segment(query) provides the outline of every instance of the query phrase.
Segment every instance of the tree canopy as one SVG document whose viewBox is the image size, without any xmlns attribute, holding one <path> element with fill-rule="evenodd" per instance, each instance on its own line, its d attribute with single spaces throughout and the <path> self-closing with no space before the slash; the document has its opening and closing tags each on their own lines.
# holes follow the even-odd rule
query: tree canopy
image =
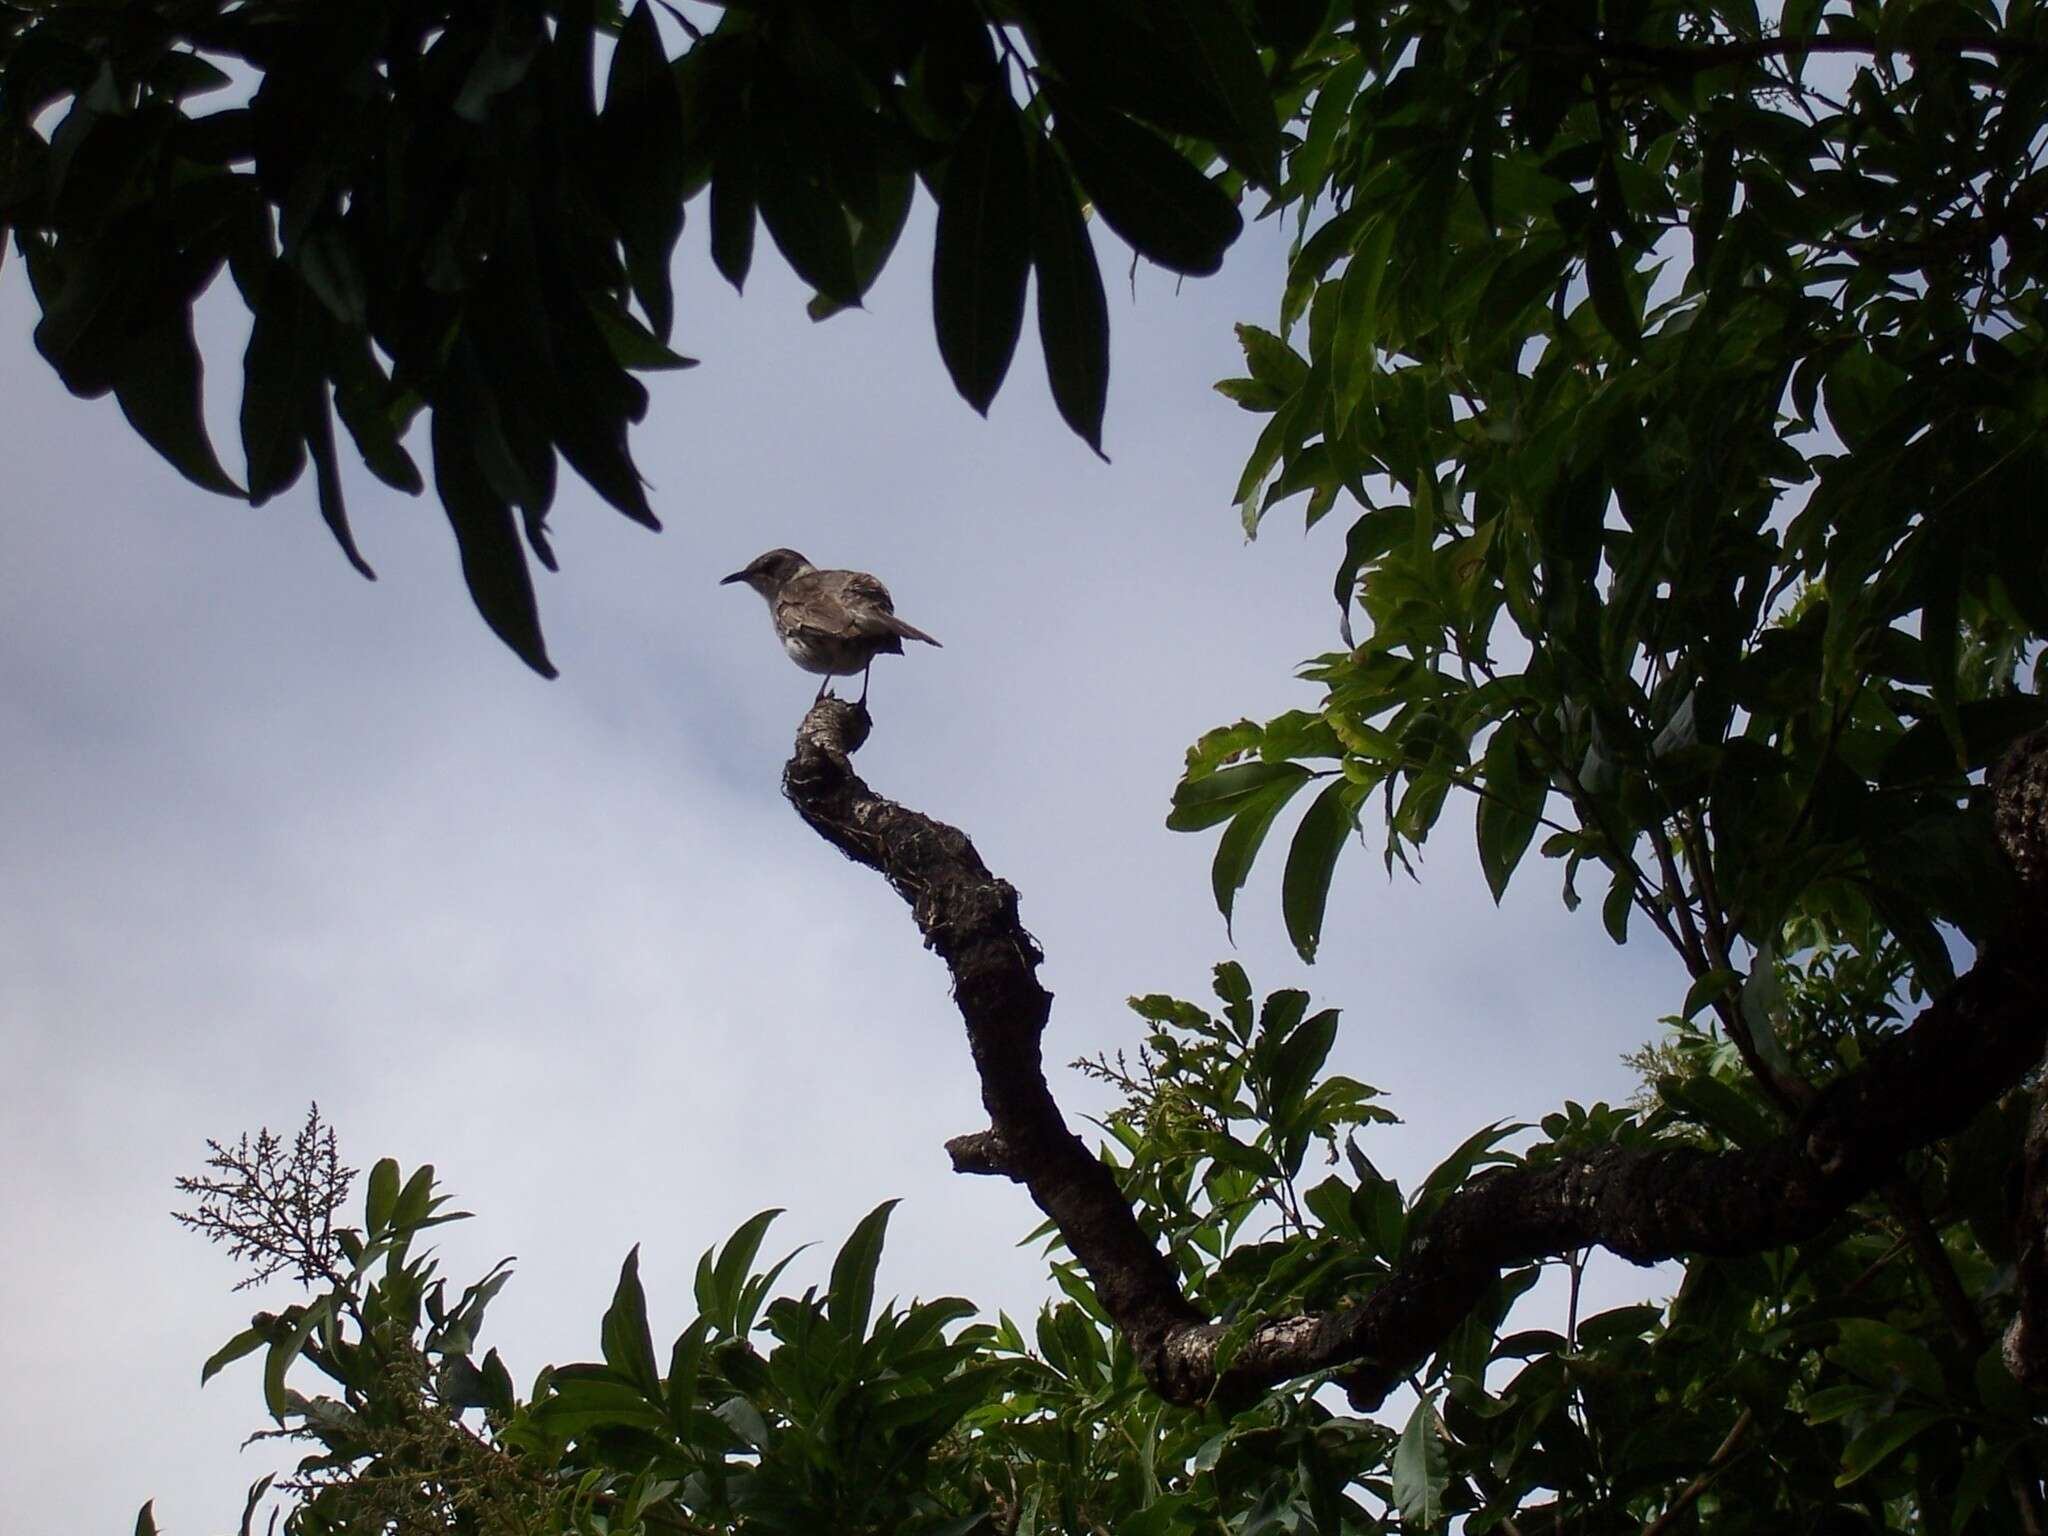
<svg viewBox="0 0 2048 1536">
<path fill-rule="evenodd" d="M 1225 920 L 1280 818 L 1313 786 L 1283 856 L 1282 917 L 1303 960 L 1322 947 L 1332 870 L 1355 837 L 1409 867 L 1455 793 L 1475 797 L 1478 863 L 1497 897 L 1534 848 L 1596 894 L 1608 932 L 1668 943 L 1691 975 L 1630 1106 L 1569 1104 L 1534 1127 L 1485 1126 L 1406 1192 L 1371 1162 L 1377 1091 L 1324 1070 L 1339 1017 L 1219 966 L 1214 1005 L 1146 995 L 1138 1060 L 1093 1064 L 1125 1097 L 1098 1155 L 1066 1129 L 1039 1062 L 1049 1008 L 1017 902 L 959 831 L 878 795 L 851 772 L 866 716 L 828 700 L 802 726 L 784 790 L 820 835 L 888 879 L 952 974 L 991 1126 L 954 1144 L 956 1167 L 1024 1182 L 1044 1213 L 1060 1300 L 1027 1332 L 955 1300 L 875 1307 L 885 1204 L 847 1240 L 824 1293 L 779 1297 L 761 1216 L 704 1258 L 691 1328 L 658 1354 L 631 1257 L 603 1325 L 603 1360 L 545 1370 L 524 1393 L 477 1333 L 502 1269 L 452 1296 L 413 1240 L 445 1215 L 432 1173 L 376 1164 L 358 1224 L 331 1137 L 220 1148 L 191 1220 L 310 1287 L 308 1301 L 258 1318 L 206 1367 L 262 1350 L 266 1406 L 314 1451 L 295 1478 L 294 1530 L 1089 1531 L 2040 1530 L 2048 1360 L 2048 1104 L 2039 1099 L 2047 970 L 2048 379 L 2041 299 L 2048 205 L 2048 29 L 2035 5 L 1903 0 L 1318 3 L 765 0 L 692 13 L 533 1 L 407 6 L 134 1 L 9 9 L 0 25 L 0 210 L 45 310 L 36 345 L 78 394 L 113 393 L 135 428 L 198 484 L 263 500 L 313 468 L 320 508 L 351 558 L 333 420 L 386 484 L 423 490 L 405 435 L 424 411 L 433 478 L 485 620 L 546 671 L 527 559 L 544 562 L 558 457 L 626 515 L 652 522 L 627 446 L 646 369 L 677 366 L 672 255 L 686 204 L 704 194 L 718 272 L 743 283 L 759 225 L 830 312 L 855 303 L 893 251 L 919 181 L 937 200 L 934 331 L 960 394 L 984 410 L 1004 380 L 1033 278 L 1052 398 L 1099 449 L 1108 387 L 1107 314 L 1088 217 L 1172 272 L 1213 271 L 1249 215 L 1288 221 L 1295 241 L 1276 312 L 1242 328 L 1246 373 L 1218 387 L 1266 421 L 1235 497 L 1248 532 L 1293 500 L 1346 525 L 1333 588 L 1351 644 L 1305 666 L 1314 707 L 1220 727 L 1191 747 L 1169 824 L 1217 834 L 1212 883 Z M 1674 1300 L 1531 1330 L 1513 1307 L 1539 1273 L 1596 1247 L 1687 1267 Z M 190 306 L 224 266 L 251 312 L 238 484 L 204 440 Z M 194 114 L 186 102 L 241 79 L 248 104 Z M 1406 1386 L 1405 1429 L 1367 1416 Z"/>
</svg>

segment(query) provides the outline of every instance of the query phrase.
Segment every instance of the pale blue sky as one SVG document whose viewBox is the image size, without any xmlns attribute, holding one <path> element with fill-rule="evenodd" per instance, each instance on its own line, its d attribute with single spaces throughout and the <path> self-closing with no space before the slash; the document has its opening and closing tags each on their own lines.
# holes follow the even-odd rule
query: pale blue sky
<svg viewBox="0 0 2048 1536">
<path fill-rule="evenodd" d="M 552 523 L 564 574 L 539 580 L 558 682 L 529 675 L 473 615 L 438 508 L 349 476 L 359 543 L 383 579 L 364 584 L 333 550 L 306 485 L 257 511 L 191 489 L 135 439 L 111 402 L 69 399 L 29 345 L 33 314 L 18 261 L 0 268 L 0 496 L 0 1147 L 11 1175 L 0 1195 L 0 1468 L 20 1530 L 125 1531 L 146 1497 L 172 1536 L 231 1529 L 264 1452 L 236 1447 L 263 1419 L 253 1365 L 198 1388 L 199 1362 L 270 1298 L 231 1295 L 232 1267 L 164 1215 L 207 1137 L 295 1124 L 317 1096 L 353 1162 L 432 1160 L 475 1220 L 446 1230 L 448 1273 L 467 1279 L 507 1252 L 520 1261 L 485 1330 L 523 1384 L 543 1362 L 590 1357 L 620 1258 L 637 1241 L 658 1335 L 686 1323 L 695 1257 L 759 1207 L 790 1207 L 768 1245 L 821 1244 L 791 1275 L 801 1290 L 861 1213 L 900 1195 L 882 1291 L 960 1294 L 1027 1313 L 1044 1293 L 1038 1260 L 1012 1246 L 1036 1217 L 1012 1186 L 950 1176 L 940 1142 L 984 1123 L 945 976 L 891 893 L 805 831 L 779 796 L 779 769 L 815 683 L 781 658 L 757 599 L 715 580 L 773 544 L 883 575 L 904 614 L 946 643 L 875 668 L 875 734 L 859 765 L 876 788 L 968 829 L 991 866 L 1017 884 L 1056 996 L 1049 1061 L 1134 1043 L 1128 993 L 1206 994 L 1211 964 L 1235 953 L 1261 990 L 1300 984 L 1346 1012 L 1333 1066 L 1386 1088 L 1406 1121 L 1368 1143 L 1383 1169 L 1412 1179 L 1480 1124 L 1632 1089 L 1618 1061 L 1684 993 L 1676 963 L 1646 945 L 1615 952 L 1592 914 L 1564 915 L 1552 866 L 1533 861 L 1495 912 L 1454 807 L 1418 884 L 1385 878 L 1374 849 L 1339 869 L 1322 965 L 1302 968 L 1280 930 L 1276 856 L 1242 897 L 1234 952 L 1207 891 L 1212 837 L 1168 834 L 1161 822 L 1184 747 L 1207 726 L 1315 702 L 1292 666 L 1337 642 L 1329 585 L 1344 516 L 1304 540 L 1292 507 L 1246 548 L 1228 498 L 1258 425 L 1208 387 L 1238 367 L 1232 320 L 1271 321 L 1285 248 L 1274 223 L 1252 227 L 1220 277 L 1181 285 L 1105 246 L 1116 332 L 1105 467 L 1056 421 L 1030 334 L 988 423 L 952 396 L 930 335 L 928 203 L 867 309 L 815 327 L 766 241 L 748 297 L 736 301 L 686 234 L 676 343 L 705 366 L 661 379 L 634 445 L 668 530 L 652 536 L 605 509 L 568 476 Z M 217 373 L 238 373 L 240 319 L 216 292 L 202 334 Z M 217 442 L 234 463 L 233 399 L 215 391 Z M 1610 1259 L 1595 1295 L 1641 1283 Z M 1062 1073 L 1070 1111 L 1102 1100 Z"/>
</svg>

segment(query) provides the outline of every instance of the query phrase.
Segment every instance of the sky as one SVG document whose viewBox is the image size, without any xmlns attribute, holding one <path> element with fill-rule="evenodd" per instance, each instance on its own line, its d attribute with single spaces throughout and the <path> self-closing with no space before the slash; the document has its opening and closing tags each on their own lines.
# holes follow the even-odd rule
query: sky
<svg viewBox="0 0 2048 1536">
<path fill-rule="evenodd" d="M 817 325 L 765 239 L 744 299 L 714 276 L 694 223 L 679 254 L 677 346 L 704 365 L 658 378 L 634 447 L 666 531 L 632 526 L 566 475 L 552 522 L 562 574 L 538 578 L 557 681 L 539 680 L 492 638 L 469 604 L 439 507 L 347 475 L 358 541 L 380 580 L 351 573 L 318 519 L 309 482 L 258 510 L 191 488 L 132 434 L 113 402 L 71 399 L 32 349 L 33 304 L 17 259 L 0 275 L 0 1159 L 0 1474 L 15 1529 L 125 1533 L 145 1498 L 170 1536 L 231 1530 L 269 1451 L 239 1444 L 264 1422 L 255 1360 L 199 1386 L 200 1362 L 289 1286 L 234 1295 L 235 1266 L 168 1217 L 208 1138 L 295 1128 L 316 1099 L 351 1164 L 430 1162 L 473 1220 L 441 1229 L 444 1270 L 458 1285 L 518 1256 L 484 1329 L 523 1385 L 543 1363 L 591 1358 L 621 1259 L 637 1242 L 658 1343 L 689 1322 L 696 1257 L 760 1208 L 786 1207 L 764 1251 L 814 1244 L 785 1278 L 800 1293 L 866 1211 L 897 1196 L 880 1294 L 961 1295 L 1026 1316 L 1048 1292 L 1021 1189 L 950 1174 L 942 1141 L 985 1125 L 946 975 L 888 888 L 806 831 L 779 795 L 779 772 L 817 682 L 781 656 L 758 598 L 716 580 L 777 544 L 882 576 L 903 615 L 945 642 L 874 668 L 874 734 L 856 764 L 876 790 L 966 829 L 991 868 L 1017 885 L 1055 997 L 1048 1065 L 1137 1044 L 1131 993 L 1207 997 L 1211 966 L 1237 957 L 1260 992 L 1297 985 L 1345 1013 L 1331 1067 L 1382 1087 L 1404 1122 L 1363 1139 L 1381 1169 L 1412 1182 L 1478 1126 L 1634 1090 L 1619 1055 L 1652 1035 L 1686 990 L 1676 960 L 1641 943 L 1616 951 L 1592 910 L 1562 911 L 1555 868 L 1533 857 L 1496 910 L 1454 805 L 1414 883 L 1357 849 L 1338 868 L 1321 963 L 1302 966 L 1284 939 L 1273 854 L 1239 900 L 1234 946 L 1208 894 L 1214 834 L 1170 834 L 1162 822 L 1186 745 L 1210 726 L 1316 703 L 1294 666 L 1339 644 L 1329 581 L 1341 553 L 1343 510 L 1305 537 L 1295 502 L 1247 545 L 1229 499 L 1259 424 L 1209 388 L 1240 369 L 1231 322 L 1273 323 L 1286 247 L 1277 222 L 1252 226 L 1217 278 L 1179 283 L 1104 242 L 1114 344 L 1105 465 L 1057 421 L 1030 331 L 987 421 L 953 396 L 931 336 L 927 201 L 865 309 Z M 214 439 L 231 468 L 243 320 L 225 280 L 201 305 Z M 1587 1310 L 1640 1294 L 1652 1278 L 1608 1257 L 1593 1264 Z M 1070 1116 L 1105 1108 L 1101 1088 L 1055 1070 Z"/>
</svg>

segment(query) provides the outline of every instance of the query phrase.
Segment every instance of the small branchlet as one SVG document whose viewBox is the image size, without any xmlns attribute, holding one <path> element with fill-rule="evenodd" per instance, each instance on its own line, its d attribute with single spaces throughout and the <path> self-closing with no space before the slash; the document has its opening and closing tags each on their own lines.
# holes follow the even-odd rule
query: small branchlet
<svg viewBox="0 0 2048 1536">
<path fill-rule="evenodd" d="M 207 1173 L 176 1179 L 178 1192 L 198 1197 L 196 1210 L 172 1212 L 175 1221 L 215 1242 L 228 1244 L 230 1257 L 246 1263 L 251 1271 L 235 1288 L 248 1289 L 286 1271 L 308 1288 L 319 1282 L 339 1284 L 345 1271 L 334 1235 L 334 1214 L 345 1201 L 357 1171 L 341 1164 L 336 1137 L 314 1103 L 288 1150 L 280 1136 L 262 1128 L 253 1140 L 245 1133 L 231 1146 L 208 1139 Z"/>
</svg>

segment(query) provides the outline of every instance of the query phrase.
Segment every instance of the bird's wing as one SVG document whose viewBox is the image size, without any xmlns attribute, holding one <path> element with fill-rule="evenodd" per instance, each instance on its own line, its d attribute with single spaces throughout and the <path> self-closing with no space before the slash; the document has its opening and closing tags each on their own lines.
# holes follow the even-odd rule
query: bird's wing
<svg viewBox="0 0 2048 1536">
<path fill-rule="evenodd" d="M 794 627 L 838 638 L 880 638 L 897 634 L 891 599 L 882 582 L 863 572 L 808 571 L 786 582 L 777 598 L 778 617 Z"/>
</svg>

